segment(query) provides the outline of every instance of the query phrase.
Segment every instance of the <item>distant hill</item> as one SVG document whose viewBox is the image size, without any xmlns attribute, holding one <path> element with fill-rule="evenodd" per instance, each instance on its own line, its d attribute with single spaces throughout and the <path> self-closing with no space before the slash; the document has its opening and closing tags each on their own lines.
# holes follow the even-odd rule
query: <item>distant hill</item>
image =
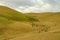
<svg viewBox="0 0 60 40">
<path fill-rule="evenodd" d="M 10 8 L 6 6 L 0 6 L 0 12 L 3 12 L 5 13 L 8 12 L 6 13 L 11 12 L 17 12 L 17 11 Z"/>
<path fill-rule="evenodd" d="M 58 29 L 60 29 L 59 25 L 60 27 L 60 12 L 47 12 L 45 13 L 31 13 L 27 14 L 27 15 L 35 17 L 39 19 L 40 20 L 40 24 L 43 25 L 50 26 L 51 28 L 51 30 Z"/>
<path fill-rule="evenodd" d="M 26 15 L 22 14 L 23 13 L 17 12 L 17 11 L 10 8 L 4 6 L 0 6 L 0 17 L 4 17 L 9 19 L 18 20 L 24 21 L 22 20 L 27 20 L 26 17 Z"/>
</svg>

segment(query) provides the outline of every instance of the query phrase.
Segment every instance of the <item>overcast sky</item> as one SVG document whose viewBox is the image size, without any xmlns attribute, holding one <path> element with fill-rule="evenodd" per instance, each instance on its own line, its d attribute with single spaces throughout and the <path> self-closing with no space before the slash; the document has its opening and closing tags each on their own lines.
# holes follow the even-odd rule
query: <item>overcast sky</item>
<svg viewBox="0 0 60 40">
<path fill-rule="evenodd" d="M 0 0 L 0 5 L 7 6 L 21 12 L 25 12 L 23 13 L 28 12 L 60 12 L 60 0 Z"/>
</svg>

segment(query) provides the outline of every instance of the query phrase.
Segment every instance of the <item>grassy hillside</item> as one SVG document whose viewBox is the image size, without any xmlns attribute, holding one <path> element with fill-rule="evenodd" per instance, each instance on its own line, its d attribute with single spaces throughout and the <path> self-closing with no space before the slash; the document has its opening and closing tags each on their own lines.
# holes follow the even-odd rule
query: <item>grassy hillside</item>
<svg viewBox="0 0 60 40">
<path fill-rule="evenodd" d="M 32 28 L 30 24 L 29 23 L 30 19 L 29 21 L 30 17 L 30 16 L 23 14 L 14 10 L 4 6 L 0 6 L 0 39 L 2 40 L 6 39 L 4 40 L 8 40 L 8 38 L 15 37 L 17 35 L 24 34 L 22 33 L 27 33 L 32 31 Z M 32 17 L 30 18 L 34 19 L 36 18 Z M 29 29 L 28 30 L 28 28 L 29 28 Z M 6 38 L 5 39 L 5 37 L 6 37 Z"/>
<path fill-rule="evenodd" d="M 42 14 L 36 13 L 34 14 L 34 13 L 26 14 L 26 15 L 32 16 L 38 18 L 40 20 L 41 20 L 35 23 L 35 26 L 33 28 L 35 28 L 35 31 L 29 33 L 26 33 L 25 35 L 22 36 L 18 36 L 18 37 L 9 40 L 60 40 L 60 12 L 56 12 L 56 13 L 49 12 L 49 14 L 48 13 L 42 13 Z M 40 33 L 38 31 L 41 30 Z M 45 31 L 45 30 L 48 30 L 48 31 Z M 37 24 L 38 26 L 36 26 Z M 39 29 L 37 30 L 37 28 Z M 35 26 L 36 26 L 36 27 Z M 46 28 L 47 27 L 47 28 Z M 36 32 L 37 31 L 37 32 Z"/>
<path fill-rule="evenodd" d="M 39 13 L 35 13 L 23 14 L 14 10 L 7 7 L 1 6 L 0 7 L 0 40 L 60 40 L 59 36 L 60 38 L 60 12 L 53 12 Z M 57 37 L 56 38 L 56 36 L 57 36 Z"/>
<path fill-rule="evenodd" d="M 18 20 L 22 21 L 26 20 L 25 21 L 27 20 L 26 15 L 23 14 L 14 10 L 7 7 L 1 6 L 0 7 L 0 16 L 3 17 L 10 19 L 20 21 Z"/>
<path fill-rule="evenodd" d="M 19 36 L 15 38 L 9 40 L 60 40 L 60 31 L 52 31 L 54 32 L 50 32 L 38 33 L 33 33 L 35 32 L 26 34 L 23 36 Z"/>
<path fill-rule="evenodd" d="M 27 14 L 27 15 L 35 17 L 39 19 L 40 21 L 39 25 L 41 25 L 50 26 L 51 30 L 58 29 L 60 29 L 60 12 L 54 12 L 56 13 L 49 12 L 47 13 L 43 13 L 41 14 L 37 13 L 33 14 L 35 13 Z"/>
</svg>

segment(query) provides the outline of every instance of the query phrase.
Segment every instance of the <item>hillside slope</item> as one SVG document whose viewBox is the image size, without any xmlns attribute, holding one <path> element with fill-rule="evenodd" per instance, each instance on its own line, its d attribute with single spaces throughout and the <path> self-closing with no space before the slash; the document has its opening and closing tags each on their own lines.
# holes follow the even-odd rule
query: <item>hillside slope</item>
<svg viewBox="0 0 60 40">
<path fill-rule="evenodd" d="M 49 30 L 60 29 L 60 12 L 54 12 L 56 13 L 49 12 L 47 13 L 40 13 L 42 14 L 37 13 L 33 14 L 35 13 L 27 14 L 27 15 L 35 17 L 39 19 L 40 21 L 39 25 L 43 25 L 48 26 L 52 29 Z"/>
<path fill-rule="evenodd" d="M 60 40 L 59 36 L 60 37 L 60 30 L 59 29 L 60 29 L 60 12 L 55 12 L 56 13 L 48 12 L 48 13 L 42 13 L 40 14 L 40 13 L 29 13 L 29 14 L 23 14 L 7 7 L 8 7 L 0 6 L 0 40 Z M 38 21 L 37 21 L 38 20 Z M 37 22 L 36 21 L 37 21 Z"/>
<path fill-rule="evenodd" d="M 9 38 L 13 37 L 17 35 L 19 35 L 33 31 L 32 30 L 32 28 L 28 21 L 29 21 L 29 18 L 30 16 L 23 14 L 12 9 L 4 6 L 0 6 L 0 40 L 7 40 Z M 29 29 L 28 30 L 28 28 L 29 28 Z"/>
<path fill-rule="evenodd" d="M 33 31 L 34 32 L 26 33 L 25 35 L 22 35 L 22 36 L 18 36 L 9 40 L 60 40 L 60 12 L 52 13 L 51 11 L 49 14 L 48 13 L 38 14 L 36 13 L 35 14 L 33 13 L 33 14 L 31 13 L 31 14 L 25 14 L 30 16 L 33 16 L 41 20 L 39 21 L 38 26 L 34 28 L 37 28 L 38 27 L 39 28 L 40 27 L 40 29 L 37 29 L 42 31 L 41 29 L 43 27 L 43 29 L 44 29 L 43 32 L 41 32 L 39 33 L 39 32 Z M 46 30 L 45 27 L 50 27 L 46 29 L 49 29 L 47 32 L 44 32 L 44 30 Z M 42 27 L 41 26 L 42 25 Z M 38 26 L 40 26 L 38 27 Z"/>
<path fill-rule="evenodd" d="M 53 30 L 49 32 L 38 33 L 34 33 L 34 32 L 26 34 L 26 35 L 15 37 L 17 38 L 9 39 L 12 40 L 60 40 L 60 30 L 55 31 Z"/>
<path fill-rule="evenodd" d="M 7 7 L 1 6 L 0 7 L 0 17 L 4 17 L 9 19 L 18 20 L 16 21 L 20 20 L 22 21 L 25 20 L 26 22 L 27 18 L 26 15 L 23 14 L 14 10 Z"/>
</svg>

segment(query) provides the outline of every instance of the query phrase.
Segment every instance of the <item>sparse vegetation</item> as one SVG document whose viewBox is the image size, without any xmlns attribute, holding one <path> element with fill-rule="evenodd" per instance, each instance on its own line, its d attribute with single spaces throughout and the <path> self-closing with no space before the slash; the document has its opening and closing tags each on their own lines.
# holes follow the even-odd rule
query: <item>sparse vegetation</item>
<svg viewBox="0 0 60 40">
<path fill-rule="evenodd" d="M 15 26 L 12 27 L 9 27 L 9 24 L 13 24 L 15 22 L 22 22 L 26 21 L 26 22 L 30 21 L 30 16 L 28 16 L 19 12 L 16 11 L 6 7 L 2 7 L 0 10 L 1 10 L 0 15 L 0 23 L 3 25 L 0 25 L 0 33 L 2 36 L 3 34 L 5 38 L 3 39 L 5 40 L 9 40 L 8 34 L 9 35 L 13 36 L 14 35 L 22 34 L 23 33 L 27 33 L 33 30 L 32 29 L 32 28 L 29 27 L 29 26 L 27 27 L 27 26 L 21 27 L 23 26 L 19 26 L 19 29 L 15 28 L 16 29 L 12 28 Z M 32 19 L 33 21 L 36 20 L 33 16 Z M 28 29 L 28 27 L 31 28 L 29 29 Z M 17 28 L 18 26 L 19 25 L 16 26 Z M 7 10 L 9 11 L 4 11 Z M 11 31 L 12 33 L 10 33 Z M 12 35 L 10 34 L 14 34 Z M 3 12 L 2 13 L 2 11 L 3 11 Z M 24 23 L 24 25 L 25 25 L 25 24 Z M 10 31 L 10 32 L 9 33 L 9 31 Z"/>
<path fill-rule="evenodd" d="M 48 32 L 50 28 L 51 27 L 49 27 L 45 25 L 40 25 L 39 30 L 39 32 Z"/>
<path fill-rule="evenodd" d="M 29 21 L 32 26 L 33 28 L 35 24 L 35 22 L 36 22 L 40 21 L 36 18 L 31 16 L 32 17 L 28 17 L 28 23 Z"/>
<path fill-rule="evenodd" d="M 16 40 L 46 40 L 45 37 L 47 37 L 47 38 L 52 37 L 50 35 L 53 35 L 53 37 L 56 37 L 57 40 L 57 37 L 58 37 L 58 40 L 60 40 L 59 37 L 60 37 L 60 34 L 57 34 L 57 33 L 60 33 L 60 31 L 56 33 L 55 34 L 54 33 L 52 34 L 52 31 L 51 34 L 49 33 L 49 31 L 57 30 L 57 29 L 60 29 L 60 19 L 59 18 L 60 18 L 60 12 L 56 12 L 55 14 L 51 12 L 47 12 L 42 14 L 36 13 L 34 14 L 34 13 L 30 13 L 30 14 L 22 14 L 23 13 L 18 12 L 7 7 L 4 7 L 4 6 L 0 6 L 0 40 L 10 40 L 11 39 L 12 40 L 16 39 Z M 23 34 L 26 33 L 27 35 L 22 35 Z M 36 30 L 38 33 L 35 33 Z M 53 39 L 53 38 L 50 38 L 50 39 Z M 8 10 L 7 12 L 6 10 Z M 33 28 L 35 28 L 34 30 Z M 23 36 L 21 37 L 21 35 Z M 18 37 L 20 38 L 18 39 Z M 49 40 L 49 39 L 46 39 Z M 50 13 L 48 14 L 48 13 Z M 39 19 L 41 19 L 39 20 Z M 31 26 L 33 26 L 31 27 Z M 29 33 L 29 32 L 31 32 Z M 48 33 L 46 34 L 46 33 Z M 39 23 L 38 23 L 39 22 Z M 43 32 L 44 32 L 44 33 Z M 53 34 L 54 34 L 54 35 Z M 46 35 L 47 35 L 47 36 Z M 48 36 L 49 35 L 49 36 Z M 45 37 L 44 36 L 45 36 Z M 57 36 L 57 37 L 56 37 Z M 17 38 L 16 37 L 17 37 Z"/>
</svg>

